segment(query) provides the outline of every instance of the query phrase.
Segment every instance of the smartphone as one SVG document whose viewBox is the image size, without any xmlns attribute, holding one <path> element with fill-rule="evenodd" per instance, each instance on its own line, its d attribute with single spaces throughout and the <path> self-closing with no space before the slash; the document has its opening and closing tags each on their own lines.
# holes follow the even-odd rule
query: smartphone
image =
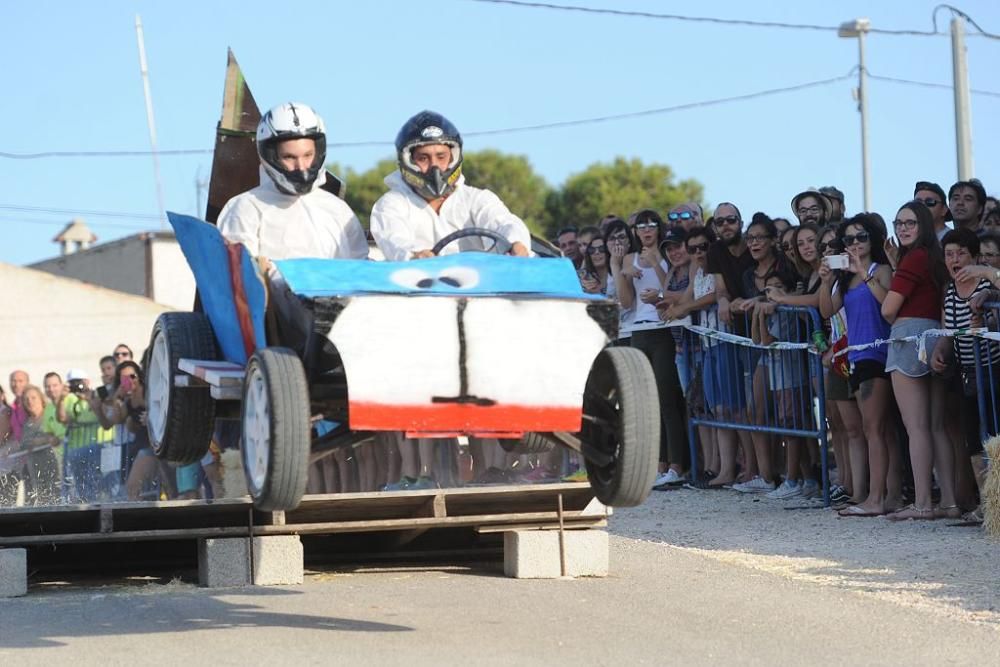
<svg viewBox="0 0 1000 667">
<path fill-rule="evenodd" d="M 108 396 L 108 391 L 106 387 L 102 385 L 97 388 L 96 392 L 98 396 L 102 400 L 106 400 Z"/>
<path fill-rule="evenodd" d="M 133 387 L 131 378 L 127 376 L 123 375 L 120 381 L 120 385 L 123 390 L 127 392 L 131 391 Z"/>
<path fill-rule="evenodd" d="M 839 270 L 847 269 L 850 264 L 849 256 L 846 254 L 830 255 L 823 259 L 831 270 Z"/>
</svg>

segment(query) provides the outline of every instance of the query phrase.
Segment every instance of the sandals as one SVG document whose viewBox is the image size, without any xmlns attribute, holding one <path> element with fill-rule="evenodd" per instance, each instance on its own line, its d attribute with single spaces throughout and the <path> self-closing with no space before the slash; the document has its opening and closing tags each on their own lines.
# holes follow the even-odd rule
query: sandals
<svg viewBox="0 0 1000 667">
<path fill-rule="evenodd" d="M 958 519 L 962 517 L 962 513 L 960 509 L 957 505 L 953 505 L 949 506 L 938 506 L 935 510 L 935 518 L 943 518 Z"/>
<path fill-rule="evenodd" d="M 870 511 L 865 509 L 858 505 L 851 505 L 838 512 L 838 515 L 842 517 L 875 517 L 882 516 L 886 513 L 882 511 Z"/>
<path fill-rule="evenodd" d="M 933 508 L 925 508 L 927 509 L 918 508 L 915 504 L 911 504 L 889 515 L 888 518 L 893 521 L 914 520 L 933 520 L 938 518 Z"/>
</svg>

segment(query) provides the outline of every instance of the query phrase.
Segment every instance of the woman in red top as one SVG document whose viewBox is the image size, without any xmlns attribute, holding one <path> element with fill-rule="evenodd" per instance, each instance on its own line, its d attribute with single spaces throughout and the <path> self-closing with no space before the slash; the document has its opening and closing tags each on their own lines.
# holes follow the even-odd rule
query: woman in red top
<svg viewBox="0 0 1000 667">
<path fill-rule="evenodd" d="M 937 465 L 942 508 L 955 507 L 953 450 L 943 429 L 943 419 L 933 419 L 932 382 L 929 366 L 918 357 L 918 345 L 911 341 L 890 344 L 885 369 L 891 373 L 892 386 L 909 438 L 909 448 L 915 488 L 915 503 L 889 516 L 894 519 L 936 519 L 931 500 L 932 470 Z M 893 224 L 900 245 L 897 263 L 890 287 L 881 307 L 882 316 L 892 325 L 890 338 L 897 339 L 918 335 L 928 330 L 940 327 L 943 288 L 948 282 L 941 248 L 935 233 L 933 216 L 924 204 L 912 200 L 898 211 Z"/>
</svg>

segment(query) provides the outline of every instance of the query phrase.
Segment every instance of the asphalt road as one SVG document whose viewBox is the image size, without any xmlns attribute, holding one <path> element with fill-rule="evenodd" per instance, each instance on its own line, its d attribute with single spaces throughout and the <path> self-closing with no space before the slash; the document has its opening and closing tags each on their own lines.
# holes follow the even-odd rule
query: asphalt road
<svg viewBox="0 0 1000 667">
<path fill-rule="evenodd" d="M 34 590 L 25 598 L 0 600 L 0 665 L 117 664 L 404 664 L 408 665 L 495 664 L 634 664 L 707 663 L 827 665 L 884 664 L 1000 664 L 1000 630 L 996 624 L 894 603 L 879 597 L 766 572 L 667 545 L 612 536 L 612 576 L 604 579 L 533 581 L 505 579 L 495 567 L 313 573 L 300 588 L 205 590 L 183 583 Z"/>
</svg>

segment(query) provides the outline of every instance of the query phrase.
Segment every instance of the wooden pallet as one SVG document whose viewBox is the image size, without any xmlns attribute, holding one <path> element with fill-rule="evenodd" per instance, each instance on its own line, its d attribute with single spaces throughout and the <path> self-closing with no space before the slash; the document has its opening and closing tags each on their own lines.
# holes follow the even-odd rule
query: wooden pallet
<svg viewBox="0 0 1000 667">
<path fill-rule="evenodd" d="M 274 535 L 313 535 L 392 531 L 407 531 L 411 537 L 432 529 L 463 527 L 486 533 L 529 528 L 559 528 L 561 497 L 563 523 L 568 529 L 604 526 L 611 511 L 596 500 L 588 484 L 550 484 L 387 492 L 316 495 L 306 495 L 298 508 L 288 512 L 264 513 L 254 510 L 248 497 L 239 499 L 115 503 L 45 507 L 0 508 L 0 547 L 79 543 L 147 541 Z"/>
</svg>

